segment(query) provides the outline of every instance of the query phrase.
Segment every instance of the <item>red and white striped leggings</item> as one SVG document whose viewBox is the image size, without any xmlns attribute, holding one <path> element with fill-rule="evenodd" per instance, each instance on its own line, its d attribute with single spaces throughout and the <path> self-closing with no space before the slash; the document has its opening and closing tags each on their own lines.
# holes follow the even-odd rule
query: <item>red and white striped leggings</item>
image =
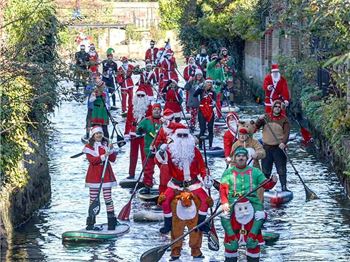
<svg viewBox="0 0 350 262">
<path fill-rule="evenodd" d="M 107 187 L 109 188 L 102 188 L 103 190 L 103 196 L 105 201 L 106 207 L 107 212 L 114 212 L 114 207 L 112 197 L 111 187 Z M 89 194 L 90 192 L 90 204 L 95 200 L 98 194 L 99 188 L 88 188 L 90 189 Z"/>
</svg>

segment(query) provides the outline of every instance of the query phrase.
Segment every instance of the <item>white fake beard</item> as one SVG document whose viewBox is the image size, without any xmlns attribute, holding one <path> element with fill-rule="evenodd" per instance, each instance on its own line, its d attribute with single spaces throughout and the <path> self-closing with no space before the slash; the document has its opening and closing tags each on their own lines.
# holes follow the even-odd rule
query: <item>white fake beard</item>
<svg viewBox="0 0 350 262">
<path fill-rule="evenodd" d="M 148 98 L 147 96 L 141 97 L 134 96 L 133 107 L 133 114 L 135 118 L 135 119 L 139 119 L 143 118 L 146 114 L 146 112 L 148 108 Z"/>
<path fill-rule="evenodd" d="M 247 202 L 243 203 L 237 203 L 234 207 L 234 211 L 235 217 L 238 223 L 245 225 L 249 223 L 254 217 L 254 209 L 251 203 L 250 202 Z"/>
<path fill-rule="evenodd" d="M 175 134 L 171 137 L 173 140 L 173 144 L 172 142 L 169 146 L 169 150 L 171 154 L 173 162 L 177 167 L 185 172 L 189 172 L 189 169 L 195 154 L 194 151 L 195 146 L 195 142 L 194 137 L 190 135 L 186 138 L 180 138 Z"/>
<path fill-rule="evenodd" d="M 272 79 L 274 84 L 278 84 L 277 83 L 280 79 L 281 77 L 280 72 L 272 72 L 271 75 Z"/>
<path fill-rule="evenodd" d="M 237 132 L 238 125 L 236 121 L 229 121 L 228 123 L 228 127 L 232 132 L 236 134 Z"/>
</svg>

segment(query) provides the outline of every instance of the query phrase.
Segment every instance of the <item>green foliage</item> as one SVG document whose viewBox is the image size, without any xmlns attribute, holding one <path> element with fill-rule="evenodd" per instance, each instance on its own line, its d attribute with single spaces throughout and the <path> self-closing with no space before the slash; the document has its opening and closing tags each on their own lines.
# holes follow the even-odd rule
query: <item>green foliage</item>
<svg viewBox="0 0 350 262">
<path fill-rule="evenodd" d="M 1 142 L 0 181 L 16 186 L 23 186 L 26 182 L 27 175 L 23 167 L 24 154 L 32 152 L 28 142 L 34 143 L 28 133 L 28 127 L 36 128 L 49 122 L 46 113 L 51 112 L 57 103 L 58 94 L 56 88 L 60 73 L 62 69 L 56 51 L 58 40 L 57 36 L 60 27 L 58 23 L 52 1 L 30 0 L 26 1 L 14 0 L 9 0 L 4 11 L 4 25 L 2 25 L 6 38 L 0 51 L 0 80 L 1 108 L 0 115 L 1 123 L 0 128 Z"/>
<path fill-rule="evenodd" d="M 159 0 L 159 9 L 160 15 L 162 19 L 160 25 L 162 29 L 167 30 L 177 29 L 181 26 L 180 25 L 179 23 L 182 16 L 184 10 L 183 10 L 182 6 L 184 6 L 187 1 L 175 0 Z"/>
<path fill-rule="evenodd" d="M 141 41 L 142 39 L 142 35 L 140 31 L 139 31 L 135 25 L 131 24 L 126 26 L 126 37 L 127 41 L 133 40 L 134 41 Z"/>
</svg>

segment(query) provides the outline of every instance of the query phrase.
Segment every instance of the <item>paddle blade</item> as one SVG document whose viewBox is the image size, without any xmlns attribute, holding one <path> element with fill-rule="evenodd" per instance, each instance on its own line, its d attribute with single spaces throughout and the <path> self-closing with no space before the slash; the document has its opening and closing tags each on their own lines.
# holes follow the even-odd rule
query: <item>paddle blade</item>
<svg viewBox="0 0 350 262">
<path fill-rule="evenodd" d="M 311 139 L 313 139 L 311 134 L 306 128 L 302 127 L 301 127 L 300 131 L 304 142 L 305 143 L 307 144 L 313 140 Z"/>
<path fill-rule="evenodd" d="M 160 260 L 164 254 L 166 250 L 168 247 L 166 244 L 165 246 L 161 246 L 153 248 L 149 250 L 142 254 L 140 258 L 140 262 L 156 262 Z"/>
<path fill-rule="evenodd" d="M 208 248 L 213 251 L 218 251 L 219 249 L 219 241 L 214 224 L 213 219 L 211 222 L 211 228 L 209 232 L 208 233 Z"/>
<path fill-rule="evenodd" d="M 317 193 L 315 193 L 305 185 L 304 185 L 306 196 L 306 201 L 315 200 L 315 199 L 319 199 L 319 197 L 315 194 Z"/>
<path fill-rule="evenodd" d="M 99 214 L 100 210 L 100 204 L 99 197 L 95 198 L 94 200 L 89 207 L 89 211 L 88 209 L 89 216 L 97 216 Z"/>
<path fill-rule="evenodd" d="M 80 153 L 79 153 L 70 157 L 71 158 L 75 158 L 79 157 L 85 153 L 82 152 Z"/>
<path fill-rule="evenodd" d="M 122 209 L 119 214 L 118 217 L 119 220 L 124 220 L 122 221 L 129 220 L 130 213 L 131 209 L 131 201 L 129 201 Z"/>
</svg>

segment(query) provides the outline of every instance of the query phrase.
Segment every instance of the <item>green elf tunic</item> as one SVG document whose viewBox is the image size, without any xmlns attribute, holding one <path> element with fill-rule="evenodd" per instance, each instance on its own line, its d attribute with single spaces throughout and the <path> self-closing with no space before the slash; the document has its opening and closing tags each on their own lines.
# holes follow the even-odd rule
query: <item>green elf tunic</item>
<svg viewBox="0 0 350 262">
<path fill-rule="evenodd" d="M 219 59 L 218 59 L 211 61 L 207 66 L 207 77 L 212 79 L 215 81 L 219 81 L 223 84 L 225 81 L 225 75 Z M 215 93 L 221 96 L 221 90 L 222 89 L 221 84 L 216 85 L 215 83 L 213 86 Z M 220 96 L 220 101 L 221 99 L 221 97 Z"/>
<path fill-rule="evenodd" d="M 107 111 L 106 107 L 104 103 L 106 103 L 106 93 L 104 92 L 103 91 L 102 96 L 96 96 L 96 100 L 90 102 L 93 102 L 93 107 L 92 111 L 91 124 L 94 125 L 107 125 L 109 124 L 109 120 Z"/>
<path fill-rule="evenodd" d="M 145 141 L 145 145 L 144 150 L 146 155 L 148 155 L 150 150 L 150 147 L 158 131 L 161 127 L 160 119 L 156 119 L 151 116 L 145 118 L 138 124 L 136 134 L 139 135 L 145 134 L 144 141 Z"/>
</svg>

